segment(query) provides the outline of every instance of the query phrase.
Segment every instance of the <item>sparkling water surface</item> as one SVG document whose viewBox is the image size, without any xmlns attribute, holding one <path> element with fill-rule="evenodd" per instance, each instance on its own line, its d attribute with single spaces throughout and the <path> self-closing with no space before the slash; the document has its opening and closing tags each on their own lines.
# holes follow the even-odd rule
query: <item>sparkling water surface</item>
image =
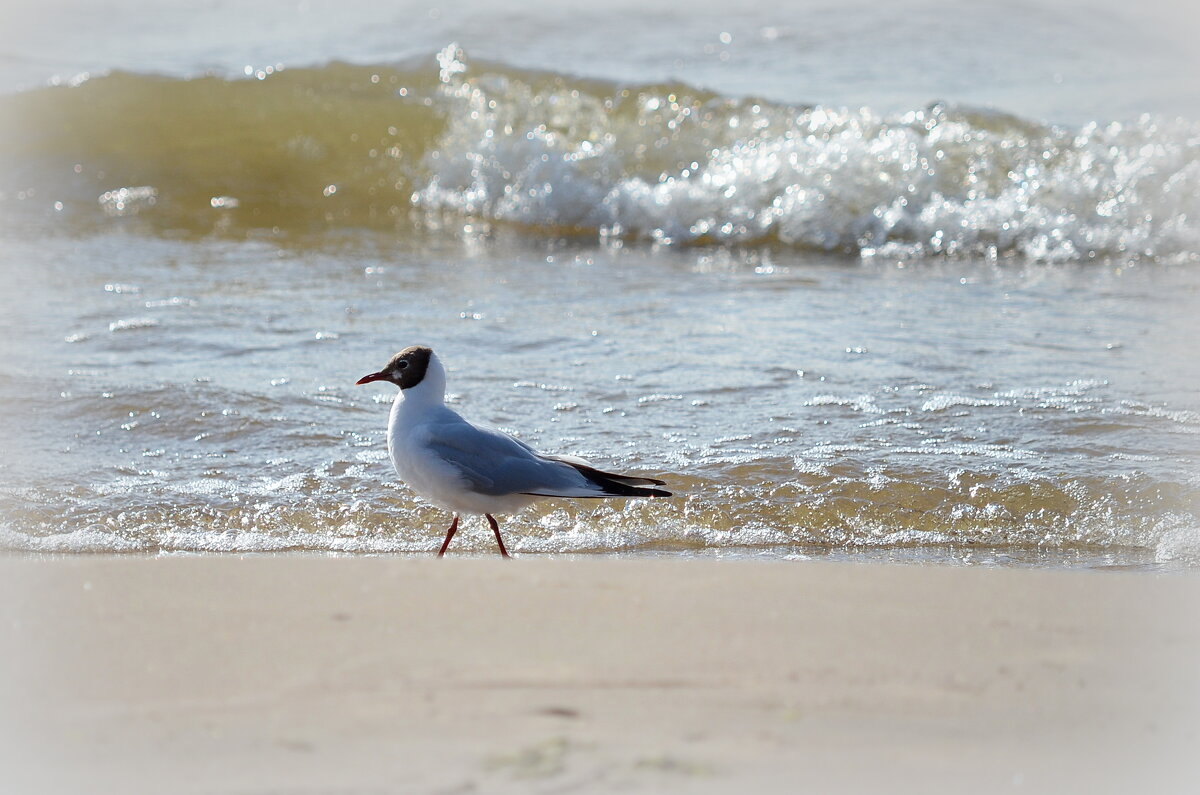
<svg viewBox="0 0 1200 795">
<path fill-rule="evenodd" d="M 448 366 L 451 403 L 469 417 L 508 429 L 539 448 L 667 478 L 679 499 L 579 505 L 551 500 L 506 521 L 515 553 L 739 555 L 1051 566 L 1190 568 L 1200 559 L 1199 444 L 1200 140 L 1191 20 L 1157 8 L 1079 2 L 1052 8 L 914 3 L 868 14 L 864 4 L 746 4 L 735 14 L 706 5 L 611 4 L 580 9 L 483 4 L 458 11 L 372 4 L 266 3 L 249 8 L 120 2 L 113 12 L 65 3 L 66 15 L 15 6 L 0 38 L 0 256 L 4 459 L 0 459 L 0 546 L 31 552 L 433 552 L 448 520 L 394 481 L 383 440 L 391 386 L 353 384 L 406 344 L 432 344 Z M 460 549 L 489 555 L 492 538 L 482 522 L 465 527 Z"/>
<path fill-rule="evenodd" d="M 382 439 L 392 387 L 352 385 L 403 344 L 433 344 L 448 364 L 451 402 L 467 416 L 509 429 L 541 449 L 586 455 L 604 465 L 664 475 L 683 496 L 679 500 L 579 506 L 550 502 L 510 520 L 515 551 L 716 551 L 812 554 L 814 550 L 925 550 L 925 554 L 1041 560 L 1047 550 L 1106 564 L 1190 559 L 1196 554 L 1194 454 L 1200 423 L 1192 389 L 1200 380 L 1190 346 L 1198 281 L 1191 269 L 927 263 L 901 268 L 789 252 L 620 248 L 518 240 L 408 241 L 364 234 L 314 252 L 310 244 L 144 240 L 118 230 L 86 241 L 62 237 L 8 248 L 31 266 L 9 312 L 4 388 L 15 457 L 4 462 L 5 543 L 27 549 L 418 551 L 436 547 L 445 517 L 395 483 Z M 466 548 L 488 549 L 483 528 L 474 528 Z"/>
</svg>

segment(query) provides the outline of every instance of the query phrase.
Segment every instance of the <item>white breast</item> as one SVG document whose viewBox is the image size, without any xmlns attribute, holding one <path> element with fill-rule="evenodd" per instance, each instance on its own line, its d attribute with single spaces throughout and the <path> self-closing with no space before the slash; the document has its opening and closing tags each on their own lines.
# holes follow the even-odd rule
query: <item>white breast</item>
<svg viewBox="0 0 1200 795">
<path fill-rule="evenodd" d="M 447 416 L 462 421 L 440 402 L 427 404 L 420 400 L 420 395 L 407 395 L 402 391 L 393 403 L 388 426 L 388 450 L 395 469 L 401 480 L 421 497 L 437 505 L 458 513 L 478 513 L 505 514 L 517 511 L 536 500 L 533 496 L 521 494 L 487 496 L 473 491 L 457 469 L 432 452 L 426 444 L 429 425 L 435 421 L 446 422 Z M 411 393 L 421 388 L 406 390 Z"/>
</svg>

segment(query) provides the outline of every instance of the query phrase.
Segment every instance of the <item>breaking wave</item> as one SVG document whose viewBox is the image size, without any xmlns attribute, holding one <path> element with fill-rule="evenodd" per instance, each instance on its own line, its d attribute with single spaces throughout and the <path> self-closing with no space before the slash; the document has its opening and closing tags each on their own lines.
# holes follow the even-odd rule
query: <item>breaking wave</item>
<svg viewBox="0 0 1200 795">
<path fill-rule="evenodd" d="M 187 79 L 117 72 L 0 98 L 0 202 L 9 216 L 64 225 L 130 223 L 203 232 L 262 228 L 296 231 L 342 226 L 407 226 L 487 230 L 505 226 L 533 236 L 583 236 L 674 245 L 779 245 L 880 257 L 977 256 L 1051 262 L 1106 258 L 1194 261 L 1200 248 L 1200 123 L 1147 116 L 1125 123 L 1099 121 L 1074 129 L 995 112 L 940 103 L 889 116 L 860 108 L 791 105 L 724 96 L 682 84 L 626 85 L 469 61 L 451 44 L 433 62 L 375 67 L 333 63 L 310 69 L 263 70 L 239 80 L 215 76 Z"/>
<path fill-rule="evenodd" d="M 1195 564 L 1200 558 L 1200 531 L 1189 508 L 1194 490 L 1141 478 L 1007 483 L 975 473 L 961 473 L 947 481 L 932 471 L 911 473 L 854 470 L 854 465 L 805 465 L 781 483 L 749 477 L 756 469 L 792 468 L 783 460 L 740 466 L 741 481 L 732 486 L 674 475 L 673 484 L 683 492 L 683 500 L 582 506 L 560 503 L 540 505 L 504 522 L 509 548 L 524 553 L 648 553 L 819 554 L 909 550 L 931 558 L 966 559 L 975 553 L 997 553 L 1014 560 L 1041 554 L 1063 562 L 1069 555 L 1126 562 Z M 156 471 L 134 472 L 111 484 L 75 488 L 68 495 L 35 488 L 0 497 L 10 510 L 0 528 L 0 549 L 40 552 L 252 552 L 431 553 L 441 541 L 449 515 L 392 488 L 362 485 L 369 466 L 361 461 L 249 484 L 197 481 L 168 486 Z M 470 520 L 461 538 L 460 549 L 490 555 L 493 542 L 485 524 Z"/>
</svg>

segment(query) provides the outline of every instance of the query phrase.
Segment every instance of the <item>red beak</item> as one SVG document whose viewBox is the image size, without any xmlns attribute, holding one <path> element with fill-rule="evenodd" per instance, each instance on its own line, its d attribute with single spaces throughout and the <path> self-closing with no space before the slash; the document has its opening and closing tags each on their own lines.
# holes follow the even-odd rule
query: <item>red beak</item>
<svg viewBox="0 0 1200 795">
<path fill-rule="evenodd" d="M 375 381 L 386 380 L 386 376 L 381 372 L 377 372 L 364 376 L 356 382 L 356 385 L 361 385 Z"/>
</svg>

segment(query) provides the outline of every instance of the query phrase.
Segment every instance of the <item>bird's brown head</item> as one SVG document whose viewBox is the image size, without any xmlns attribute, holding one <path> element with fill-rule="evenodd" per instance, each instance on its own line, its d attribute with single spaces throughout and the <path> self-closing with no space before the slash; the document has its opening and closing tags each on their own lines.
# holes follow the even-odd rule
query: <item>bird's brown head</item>
<svg viewBox="0 0 1200 795">
<path fill-rule="evenodd" d="M 376 381 L 388 381 L 405 390 L 420 384 L 425 377 L 433 351 L 427 346 L 411 346 L 394 355 L 384 368 L 378 372 L 364 376 L 355 383 L 360 385 Z"/>
</svg>

